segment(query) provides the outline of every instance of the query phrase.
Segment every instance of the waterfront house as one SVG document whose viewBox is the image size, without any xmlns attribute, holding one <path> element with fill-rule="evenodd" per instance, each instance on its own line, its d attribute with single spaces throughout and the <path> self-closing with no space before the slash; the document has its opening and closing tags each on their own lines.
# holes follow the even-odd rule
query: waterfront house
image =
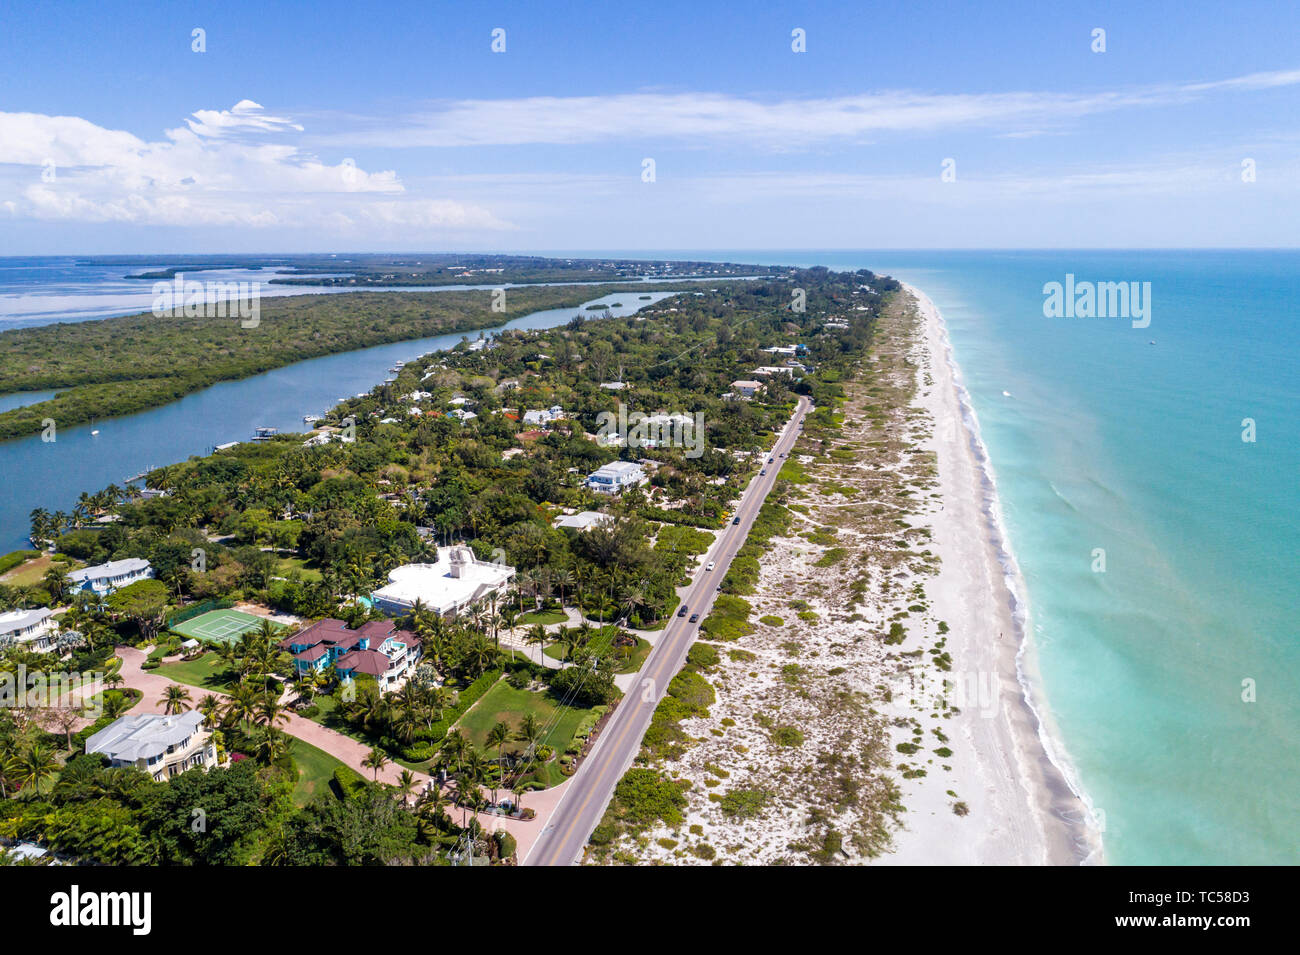
<svg viewBox="0 0 1300 955">
<path fill-rule="evenodd" d="M 173 715 L 140 714 L 123 716 L 86 740 L 86 753 L 101 753 L 109 758 L 112 766 L 136 768 L 148 773 L 157 781 L 169 779 L 191 768 L 200 767 L 209 768 L 217 764 L 216 749 L 202 714 L 196 710 Z"/>
<path fill-rule="evenodd" d="M 70 572 L 67 576 L 77 590 L 88 590 L 102 596 L 141 580 L 153 578 L 154 573 L 148 560 L 140 558 L 126 558 Z"/>
</svg>

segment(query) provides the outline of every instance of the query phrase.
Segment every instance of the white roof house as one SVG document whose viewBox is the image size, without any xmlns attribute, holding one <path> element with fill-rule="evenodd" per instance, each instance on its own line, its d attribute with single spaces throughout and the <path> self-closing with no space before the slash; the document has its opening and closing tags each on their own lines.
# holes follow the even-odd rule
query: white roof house
<svg viewBox="0 0 1300 955">
<path fill-rule="evenodd" d="M 738 380 L 732 382 L 733 392 L 746 397 L 754 395 L 759 389 L 763 387 L 762 383 L 755 380 Z"/>
<path fill-rule="evenodd" d="M 58 626 L 52 619 L 53 613 L 49 608 L 41 608 L 0 613 L 0 647 L 18 643 L 30 644 L 24 648 L 39 651 L 48 650 L 53 644 L 53 636 Z"/>
<path fill-rule="evenodd" d="M 533 425 L 547 425 L 565 417 L 565 413 L 561 406 L 555 405 L 546 410 L 533 410 L 525 412 L 522 420 L 524 424 Z"/>
<path fill-rule="evenodd" d="M 440 549 L 437 562 L 408 564 L 397 567 L 389 573 L 387 585 L 372 594 L 376 607 L 386 612 L 397 614 L 408 612 L 417 600 L 426 608 L 440 615 L 454 614 L 494 593 L 503 591 L 515 575 L 515 567 L 478 559 L 467 545 Z"/>
<path fill-rule="evenodd" d="M 123 716 L 86 740 L 86 753 L 104 753 L 114 766 L 134 767 L 150 773 L 157 779 L 176 775 L 191 767 L 216 765 L 216 750 L 211 741 L 211 734 L 205 731 L 205 718 L 197 710 L 174 715 L 141 714 Z"/>
<path fill-rule="evenodd" d="M 555 520 L 553 526 L 557 528 L 572 528 L 581 532 L 585 532 L 593 527 L 608 523 L 612 523 L 614 519 L 612 515 L 594 511 L 584 511 L 579 513 L 570 515 L 562 515 Z"/>
<path fill-rule="evenodd" d="M 79 589 L 90 590 L 102 595 L 107 594 L 140 580 L 153 578 L 153 571 L 148 560 L 140 558 L 128 558 L 88 567 L 71 572 L 67 576 Z"/>
<path fill-rule="evenodd" d="M 599 387 L 606 390 L 618 391 L 626 389 L 628 386 L 627 382 L 618 381 L 616 382 L 604 382 L 600 383 Z"/>
<path fill-rule="evenodd" d="M 761 366 L 754 370 L 753 374 L 763 376 L 768 376 L 776 374 L 788 374 L 793 375 L 794 369 L 788 366 Z"/>
<path fill-rule="evenodd" d="M 474 412 L 466 411 L 461 408 L 456 408 L 451 411 L 447 412 L 447 417 L 456 419 L 463 423 L 470 420 L 476 419 L 479 416 Z"/>
<path fill-rule="evenodd" d="M 641 484 L 647 479 L 644 471 L 640 465 L 634 462 L 616 461 L 598 468 L 587 477 L 586 484 L 592 490 L 598 493 L 615 494 L 621 492 L 624 488 Z"/>
</svg>

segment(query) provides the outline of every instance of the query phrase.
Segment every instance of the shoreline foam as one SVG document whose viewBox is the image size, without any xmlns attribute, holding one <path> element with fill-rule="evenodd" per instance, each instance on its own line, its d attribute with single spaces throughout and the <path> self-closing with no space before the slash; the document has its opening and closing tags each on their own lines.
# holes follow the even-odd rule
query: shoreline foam
<svg viewBox="0 0 1300 955">
<path fill-rule="evenodd" d="M 956 667 L 981 683 L 985 675 L 997 681 L 999 703 L 992 717 L 972 715 L 966 728 L 985 787 L 985 829 L 978 834 L 975 862 L 1082 864 L 1102 861 L 1101 843 L 1087 799 L 1077 784 L 1041 693 L 1031 632 L 1027 590 L 1006 535 L 993 467 L 940 310 L 921 290 L 903 283 L 923 318 L 920 331 L 934 383 L 916 399 L 934 418 L 934 445 L 946 509 L 935 514 L 935 539 L 943 559 L 941 578 L 950 586 L 940 587 L 935 604 L 947 604 L 947 618 L 959 622 L 954 630 Z M 900 851 L 914 838 L 933 850 L 939 840 L 906 832 L 899 835 Z M 1034 838 L 1012 822 L 1025 811 L 1034 819 Z M 918 846 L 898 861 L 932 862 Z M 971 568 L 982 556 L 984 567 Z"/>
</svg>

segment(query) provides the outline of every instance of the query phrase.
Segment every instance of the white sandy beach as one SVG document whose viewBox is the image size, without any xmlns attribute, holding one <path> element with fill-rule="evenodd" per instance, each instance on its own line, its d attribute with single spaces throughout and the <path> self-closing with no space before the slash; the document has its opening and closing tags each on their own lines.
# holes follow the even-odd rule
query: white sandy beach
<svg viewBox="0 0 1300 955">
<path fill-rule="evenodd" d="M 923 324 L 917 404 L 933 417 L 935 431 L 928 446 L 937 456 L 942 506 L 928 516 L 941 568 L 932 588 L 935 616 L 952 623 L 948 645 L 961 713 L 951 721 L 953 773 L 904 783 L 905 829 L 897 834 L 895 851 L 877 860 L 877 864 L 1078 864 L 1096 847 L 1080 825 L 1087 812 L 1050 759 L 1039 735 L 1038 722 L 1019 681 L 1017 654 L 1023 634 L 1012 610 L 1015 603 L 1002 566 L 1000 522 L 989 517 L 990 490 L 980 458 L 982 450 L 964 418 L 959 380 L 940 312 L 921 290 L 905 286 L 917 300 Z M 946 789 L 955 789 L 971 809 L 964 818 L 952 813 Z M 1031 654 L 1020 662 L 1031 673 Z"/>
</svg>

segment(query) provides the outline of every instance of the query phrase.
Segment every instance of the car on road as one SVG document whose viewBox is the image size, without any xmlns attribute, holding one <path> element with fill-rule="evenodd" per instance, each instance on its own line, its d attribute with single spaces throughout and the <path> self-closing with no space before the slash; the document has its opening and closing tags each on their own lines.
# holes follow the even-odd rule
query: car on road
<svg viewBox="0 0 1300 955">
<path fill-rule="evenodd" d="M 771 458 L 771 456 L 768 460 L 768 464 L 774 463 L 774 458 Z"/>
<path fill-rule="evenodd" d="M 711 561 L 706 565 L 706 572 L 714 570 L 715 566 L 715 562 Z"/>
<path fill-rule="evenodd" d="M 740 518 L 741 517 L 737 516 L 733 519 L 733 525 L 738 525 L 740 522 Z"/>
<path fill-rule="evenodd" d="M 688 607 L 684 604 L 679 610 L 676 617 L 682 617 L 686 615 L 688 611 Z"/>
<path fill-rule="evenodd" d="M 765 468 L 761 470 L 760 475 L 761 476 L 765 476 L 767 472 L 766 468 Z"/>
<path fill-rule="evenodd" d="M 690 616 L 688 623 L 697 623 L 699 619 L 699 613 L 695 613 Z"/>
</svg>

